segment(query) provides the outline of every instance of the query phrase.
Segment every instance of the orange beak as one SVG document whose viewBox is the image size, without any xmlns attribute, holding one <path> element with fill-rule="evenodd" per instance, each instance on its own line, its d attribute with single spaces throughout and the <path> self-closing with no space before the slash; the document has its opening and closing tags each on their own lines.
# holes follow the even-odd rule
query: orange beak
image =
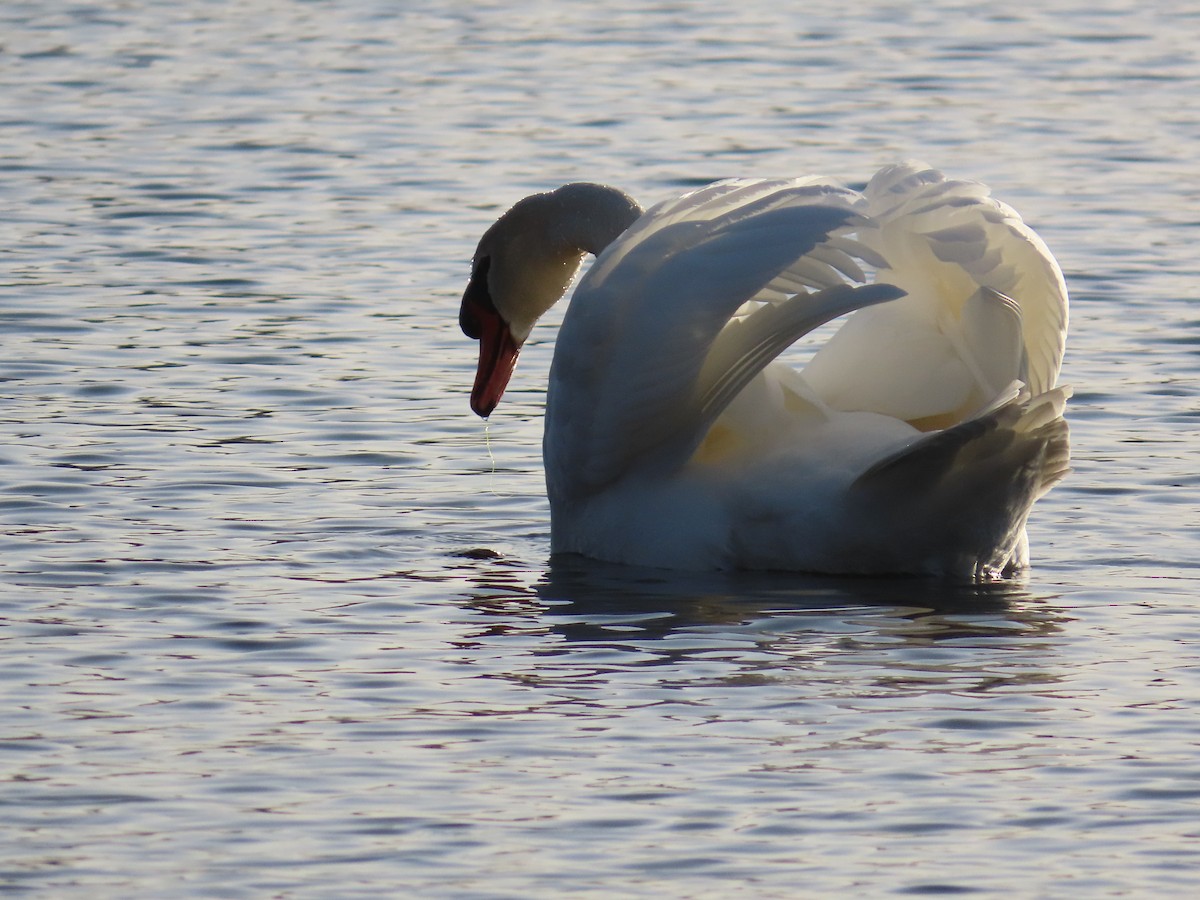
<svg viewBox="0 0 1200 900">
<path fill-rule="evenodd" d="M 487 418 L 497 406 L 512 375 L 520 349 L 512 335 L 508 324 L 496 309 L 488 291 L 486 278 L 489 261 L 485 258 L 477 267 L 465 291 L 460 311 L 460 325 L 466 336 L 480 340 L 480 350 L 478 366 L 470 401 L 472 410 L 479 416 Z"/>
</svg>

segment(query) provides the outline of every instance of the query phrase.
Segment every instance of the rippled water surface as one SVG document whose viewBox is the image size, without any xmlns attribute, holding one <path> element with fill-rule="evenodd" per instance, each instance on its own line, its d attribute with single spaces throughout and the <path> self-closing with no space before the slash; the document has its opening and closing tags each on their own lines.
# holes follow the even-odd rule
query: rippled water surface
<svg viewBox="0 0 1200 900">
<path fill-rule="evenodd" d="M 871 896 L 964 893 L 1011 897 L 1187 896 L 1200 885 L 1200 628 L 1197 621 L 1200 178 L 1197 171 L 1200 20 L 1192 4 L 1053 0 L 1039 4 L 775 3 L 212 2 L 6 3 L 0 10 L 0 421 L 0 890 L 16 896 L 187 897 Z M 521 194 L 582 178 L 619 184 L 646 202 L 717 176 L 829 173 L 860 182 L 882 163 L 913 156 L 993 185 L 1056 249 L 1072 291 L 1072 329 L 1063 379 L 1073 385 L 1074 474 L 1037 507 L 1031 529 L 1036 566 L 1023 583 L 970 590 L 916 581 L 687 576 L 547 561 L 548 521 L 540 464 L 540 407 L 554 328 L 540 329 L 488 430 L 466 410 L 475 351 L 454 320 L 477 234 Z"/>
</svg>

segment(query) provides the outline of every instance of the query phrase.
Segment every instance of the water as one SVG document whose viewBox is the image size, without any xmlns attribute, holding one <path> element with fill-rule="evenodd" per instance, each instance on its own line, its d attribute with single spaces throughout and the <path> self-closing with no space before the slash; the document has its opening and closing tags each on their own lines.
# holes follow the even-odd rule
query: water
<svg viewBox="0 0 1200 900">
<path fill-rule="evenodd" d="M 1200 19 L 1190 5 L 1054 0 L 1026 10 L 953 3 L 655 3 L 213 2 L 178 4 L 6 3 L 0 57 L 0 336 L 0 709 L 0 889 L 13 896 L 192 897 L 866 896 L 971 893 L 987 896 L 1183 896 L 1200 884 L 1200 627 L 1197 623 L 1198 240 L 1195 90 Z M 475 238 L 501 208 L 527 192 L 582 178 L 614 182 L 647 202 L 717 176 L 827 172 L 860 182 L 882 163 L 911 156 L 989 183 L 1042 233 L 1061 259 L 1074 297 L 1068 358 L 1075 473 L 1037 507 L 1031 529 L 1036 567 L 1023 583 L 971 589 L 913 581 L 691 576 L 547 562 L 548 522 L 539 455 L 541 398 L 554 328 L 540 329 L 489 429 L 466 410 L 474 350 L 454 318 Z"/>
</svg>

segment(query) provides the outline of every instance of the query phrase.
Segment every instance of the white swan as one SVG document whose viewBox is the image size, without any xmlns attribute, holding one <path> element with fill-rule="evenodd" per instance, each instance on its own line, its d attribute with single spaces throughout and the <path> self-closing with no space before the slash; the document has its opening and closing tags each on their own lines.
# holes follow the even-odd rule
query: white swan
<svg viewBox="0 0 1200 900">
<path fill-rule="evenodd" d="M 585 252 L 599 257 L 577 287 L 558 336 L 547 395 L 544 452 L 554 553 L 572 552 L 610 561 L 683 569 L 758 568 L 834 573 L 933 573 L 984 579 L 1010 574 L 1028 563 L 1025 523 L 1032 504 L 1068 471 L 1068 435 L 1062 415 L 1069 390 L 1055 386 L 1066 339 L 1067 293 L 1060 269 L 1042 241 L 983 185 L 949 179 L 918 163 L 883 168 L 860 194 L 824 178 L 722 181 L 643 211 L 614 187 L 575 183 L 519 201 L 480 240 L 459 316 L 463 331 L 481 343 L 471 408 L 486 418 L 499 402 L 523 343 L 538 318 L 564 294 Z M 781 351 L 819 325 L 857 309 L 800 372 L 774 360 Z"/>
</svg>

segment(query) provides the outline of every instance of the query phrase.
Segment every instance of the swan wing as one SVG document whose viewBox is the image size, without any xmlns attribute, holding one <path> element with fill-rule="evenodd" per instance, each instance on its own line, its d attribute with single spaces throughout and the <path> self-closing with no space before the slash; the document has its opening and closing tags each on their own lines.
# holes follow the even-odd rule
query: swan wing
<svg viewBox="0 0 1200 900">
<path fill-rule="evenodd" d="M 820 179 L 754 181 L 727 180 L 652 208 L 601 254 L 577 288 L 559 334 L 548 393 L 546 444 L 547 476 L 552 486 L 569 484 L 578 491 L 596 490 L 639 466 L 679 466 L 693 450 L 711 422 L 746 383 L 797 337 L 837 315 L 902 295 L 898 287 L 880 285 L 850 286 L 847 280 L 863 278 L 854 257 L 875 262 L 875 252 L 849 235 L 867 224 L 858 211 L 863 201 L 859 194 Z"/>
<path fill-rule="evenodd" d="M 920 560 L 932 571 L 972 574 L 976 577 L 990 577 L 1023 563 L 1025 523 L 1032 505 L 1069 471 L 1069 432 L 1062 413 L 1071 391 L 1060 386 L 1033 398 L 1020 382 L 1013 382 L 995 403 L 961 424 L 924 437 L 881 459 L 854 481 L 849 496 L 869 513 L 863 519 L 895 536 L 890 546 L 898 560 Z"/>
<path fill-rule="evenodd" d="M 865 190 L 869 214 L 880 224 L 879 234 L 886 243 L 890 231 L 910 235 L 919 245 L 922 241 L 939 264 L 939 274 L 957 266 L 977 287 L 991 289 L 1012 299 L 1020 308 L 1027 369 L 1024 378 L 1034 396 L 1049 390 L 1056 382 L 1064 352 L 1068 315 L 1068 295 L 1061 269 L 1044 242 L 1010 206 L 990 196 L 989 189 L 980 183 L 946 178 L 942 173 L 915 161 L 887 167 L 879 172 Z"/>
<path fill-rule="evenodd" d="M 908 297 L 897 303 L 857 313 L 814 357 L 804 372 L 816 391 L 836 408 L 873 410 L 930 427 L 942 427 L 967 415 L 1014 377 L 1024 382 L 1035 397 L 1056 383 L 1065 344 L 1069 302 L 1061 270 L 1043 242 L 1010 207 L 992 198 L 984 184 L 954 180 L 916 162 L 882 168 L 865 188 L 865 211 L 876 227 L 863 233 L 863 241 L 887 260 L 890 268 L 879 277 L 904 289 Z"/>
</svg>

